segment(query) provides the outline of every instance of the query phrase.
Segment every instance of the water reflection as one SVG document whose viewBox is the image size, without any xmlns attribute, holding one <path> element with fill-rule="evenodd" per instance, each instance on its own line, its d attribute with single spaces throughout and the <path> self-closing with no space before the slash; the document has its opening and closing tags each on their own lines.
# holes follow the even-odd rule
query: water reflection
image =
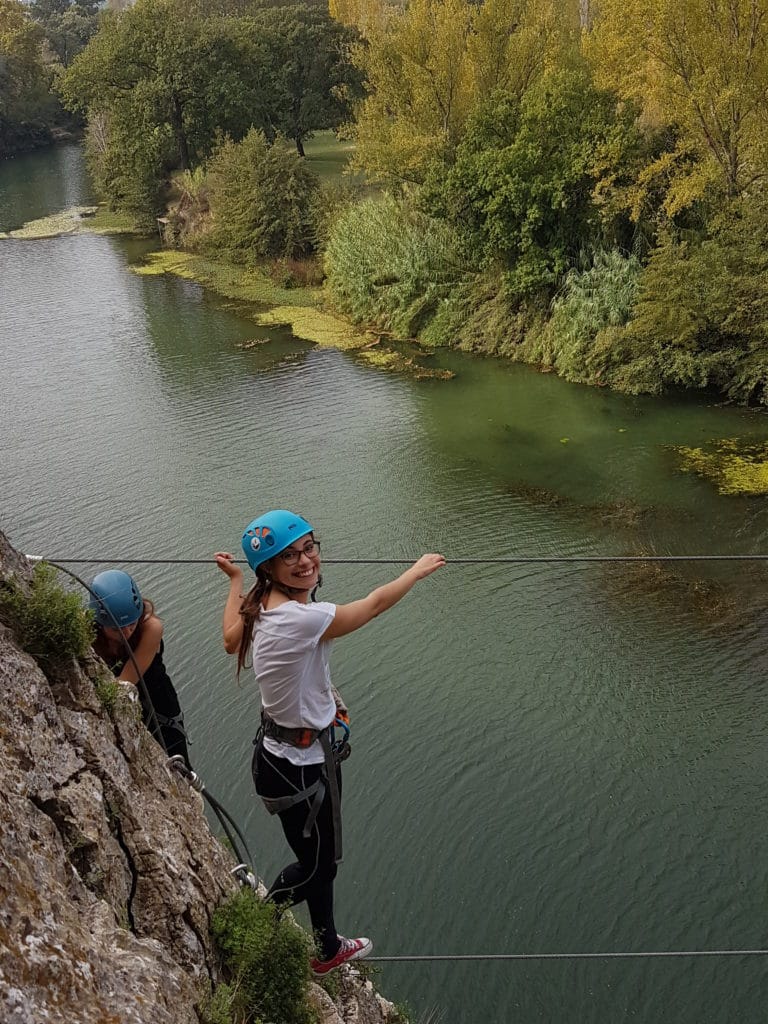
<svg viewBox="0 0 768 1024">
<path fill-rule="evenodd" d="M 45 151 L 22 154 L 10 160 L 0 162 L 0 231 L 5 232 L 21 227 L 24 223 L 76 205 L 88 205 L 95 201 L 94 194 L 84 172 L 84 159 L 82 147 L 77 143 L 54 146 Z"/>
</svg>

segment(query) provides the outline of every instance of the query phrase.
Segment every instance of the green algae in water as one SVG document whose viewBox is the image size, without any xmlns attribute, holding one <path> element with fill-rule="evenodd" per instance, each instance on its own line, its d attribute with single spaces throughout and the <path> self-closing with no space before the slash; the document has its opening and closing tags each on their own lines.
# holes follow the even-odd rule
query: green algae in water
<svg viewBox="0 0 768 1024">
<path fill-rule="evenodd" d="M 123 214 L 112 213 L 103 208 L 95 206 L 79 206 L 63 210 L 58 213 L 27 222 L 20 228 L 7 233 L 0 233 L 0 238 L 7 238 L 31 240 L 38 240 L 76 234 L 106 234 L 137 233 L 137 228 L 133 219 Z"/>
<path fill-rule="evenodd" d="M 370 344 L 370 336 L 357 332 L 345 321 L 331 314 L 315 308 L 309 308 L 293 305 L 282 305 L 257 315 L 256 320 L 261 326 L 288 326 L 295 336 L 323 347 L 332 347 L 343 350 L 354 350 Z"/>
<path fill-rule="evenodd" d="M 711 450 L 676 445 L 672 449 L 681 461 L 681 471 L 692 472 L 715 484 L 719 493 L 725 495 L 768 495 L 768 442 L 744 442 L 737 438 L 729 438 L 710 443 Z"/>
<path fill-rule="evenodd" d="M 240 303 L 273 307 L 286 306 L 310 309 L 317 304 L 319 297 L 318 290 L 306 288 L 283 288 L 276 284 L 263 272 L 208 258 L 187 251 L 166 249 L 148 254 L 143 264 L 130 268 L 136 273 L 143 276 L 151 276 L 169 273 L 185 279 L 192 280 L 226 298 Z"/>
<path fill-rule="evenodd" d="M 385 348 L 377 348 L 373 349 L 367 349 L 358 353 L 359 359 L 377 368 L 393 372 L 404 373 L 418 380 L 425 379 L 451 379 L 455 376 L 451 371 L 432 369 L 418 364 L 414 358 L 406 356 L 399 352 Z"/>
</svg>

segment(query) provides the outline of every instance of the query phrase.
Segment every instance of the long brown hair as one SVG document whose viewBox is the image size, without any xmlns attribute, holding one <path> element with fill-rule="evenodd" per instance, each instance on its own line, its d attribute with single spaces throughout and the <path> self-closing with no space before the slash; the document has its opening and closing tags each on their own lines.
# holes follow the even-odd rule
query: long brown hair
<svg viewBox="0 0 768 1024">
<path fill-rule="evenodd" d="M 248 653 L 253 637 L 254 625 L 259 616 L 262 600 L 272 586 L 272 578 L 265 566 L 269 563 L 263 563 L 256 568 L 256 581 L 244 597 L 242 601 L 239 613 L 243 621 L 243 628 L 238 652 L 237 669 L 237 678 L 246 662 Z"/>
<path fill-rule="evenodd" d="M 259 616 L 262 601 L 273 586 L 290 597 L 300 591 L 274 582 L 268 567 L 281 552 L 255 568 L 256 582 L 243 598 L 240 608 L 239 613 L 243 620 L 243 628 L 238 652 L 237 671 L 237 679 L 246 663 L 248 653 L 253 637 L 254 625 Z M 322 576 L 318 573 L 318 582 L 311 595 L 311 600 L 315 600 L 316 591 L 322 584 Z M 315 538 L 313 530 L 306 535 L 319 545 L 320 541 Z"/>
<path fill-rule="evenodd" d="M 102 626 L 97 624 L 96 631 L 96 636 L 92 645 L 95 652 L 108 664 L 114 664 L 119 661 L 123 663 L 128 660 L 127 656 L 119 657 L 126 654 L 125 649 L 126 638 L 110 641 L 107 637 Z M 141 638 L 145 624 L 153 616 L 155 611 L 153 603 L 147 599 L 143 599 L 143 610 L 133 634 L 126 640 L 131 650 L 135 650 Z M 117 650 L 113 649 L 116 644 Z"/>
</svg>

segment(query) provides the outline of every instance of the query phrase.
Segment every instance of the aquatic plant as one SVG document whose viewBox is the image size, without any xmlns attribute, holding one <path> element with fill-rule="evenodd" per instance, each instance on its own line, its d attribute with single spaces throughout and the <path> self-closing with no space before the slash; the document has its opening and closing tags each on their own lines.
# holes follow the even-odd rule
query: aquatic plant
<svg viewBox="0 0 768 1024">
<path fill-rule="evenodd" d="M 628 603 L 640 601 L 645 609 L 651 600 L 661 612 L 676 616 L 686 611 L 708 625 L 726 625 L 730 628 L 740 625 L 745 612 L 742 601 L 725 583 L 718 580 L 691 576 L 670 568 L 667 564 L 650 561 L 628 562 L 604 567 L 601 574 L 612 600 L 618 600 Z M 647 554 L 648 550 L 637 549 L 636 555 Z"/>
<path fill-rule="evenodd" d="M 710 451 L 700 448 L 673 445 L 672 450 L 678 455 L 681 472 L 693 472 L 715 484 L 719 493 L 725 495 L 757 495 L 768 494 L 768 442 L 744 442 L 736 437 L 712 442 Z"/>
<path fill-rule="evenodd" d="M 146 255 L 144 263 L 130 268 L 142 277 L 170 273 L 188 280 L 192 280 L 226 298 L 246 304 L 269 306 L 313 307 L 318 302 L 318 294 L 315 290 L 293 287 L 288 289 L 278 286 L 260 269 L 249 269 L 219 260 L 210 259 L 188 252 L 173 250 L 163 250 Z"/>
<path fill-rule="evenodd" d="M 359 348 L 371 343 L 371 336 L 355 330 L 350 324 L 340 318 L 321 310 L 291 305 L 280 305 L 266 312 L 257 314 L 256 319 L 259 324 L 267 326 L 289 326 L 295 336 L 322 346 L 347 350 Z"/>
<path fill-rule="evenodd" d="M 429 379 L 438 379 L 445 380 L 452 379 L 455 375 L 450 370 L 440 370 L 420 365 L 413 356 L 407 356 L 402 353 L 386 348 L 365 349 L 357 354 L 357 358 L 377 368 L 408 375 L 418 380 Z"/>
<path fill-rule="evenodd" d="M 0 238 L 9 238 L 31 240 L 37 240 L 73 234 L 110 234 L 137 233 L 136 219 L 127 214 L 110 212 L 105 207 L 89 206 L 78 206 L 66 209 L 55 214 L 27 222 L 21 227 L 4 234 L 0 232 Z"/>
</svg>

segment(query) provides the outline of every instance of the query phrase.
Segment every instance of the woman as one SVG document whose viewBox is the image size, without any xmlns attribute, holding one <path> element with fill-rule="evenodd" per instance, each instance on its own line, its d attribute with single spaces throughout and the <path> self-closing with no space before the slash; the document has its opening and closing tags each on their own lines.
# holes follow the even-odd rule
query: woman
<svg viewBox="0 0 768 1024">
<path fill-rule="evenodd" d="M 152 602 L 143 599 L 133 578 L 121 570 L 108 570 L 97 575 L 90 584 L 92 592 L 89 605 L 94 614 L 97 631 L 93 646 L 118 679 L 138 685 L 140 671 L 144 684 L 138 690 L 145 724 L 154 734 L 156 721 L 169 756 L 181 755 L 189 768 L 189 760 L 183 718 L 177 695 L 163 663 L 163 624 L 155 614 Z M 132 659 L 126 648 L 126 643 L 132 653 Z"/>
<path fill-rule="evenodd" d="M 311 525 L 302 517 L 285 510 L 273 510 L 249 523 L 241 543 L 257 581 L 243 598 L 243 574 L 230 553 L 216 553 L 216 563 L 231 581 L 223 618 L 223 636 L 226 652 L 238 655 L 238 675 L 251 649 L 254 669 L 262 700 L 262 726 L 256 738 L 252 769 L 257 791 L 271 813 L 278 813 L 296 861 L 281 871 L 268 893 L 278 905 L 306 901 L 319 950 L 310 965 L 315 976 L 324 976 L 343 964 L 367 956 L 374 947 L 368 938 L 347 939 L 337 933 L 333 913 L 333 883 L 341 855 L 339 750 L 333 751 L 333 725 L 344 723 L 346 710 L 331 685 L 328 660 L 330 641 L 353 632 L 396 604 L 418 582 L 446 563 L 440 554 L 426 554 L 396 579 L 346 606 L 313 600 L 321 581 L 319 545 Z"/>
</svg>

